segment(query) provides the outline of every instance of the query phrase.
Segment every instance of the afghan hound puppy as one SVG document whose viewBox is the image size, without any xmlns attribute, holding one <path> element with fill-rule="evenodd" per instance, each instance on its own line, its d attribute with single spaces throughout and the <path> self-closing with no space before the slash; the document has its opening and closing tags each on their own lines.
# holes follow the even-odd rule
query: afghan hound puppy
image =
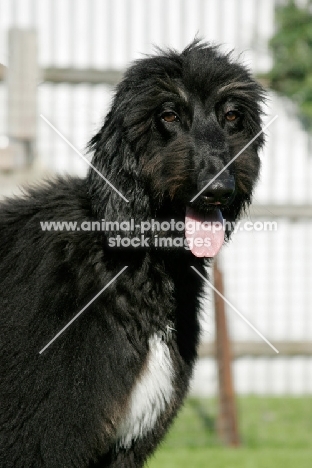
<svg viewBox="0 0 312 468">
<path fill-rule="evenodd" d="M 192 374 L 199 337 L 198 310 L 206 273 L 205 266 L 231 234 L 231 228 L 223 220 L 234 222 L 251 201 L 252 192 L 259 173 L 259 149 L 263 143 L 263 135 L 258 136 L 239 156 L 234 158 L 261 130 L 261 106 L 264 96 L 261 86 L 255 82 L 248 70 L 215 47 L 196 41 L 180 53 L 171 50 L 137 61 L 128 70 L 117 88 L 111 108 L 100 130 L 90 141 L 93 165 L 85 178 L 60 178 L 29 189 L 22 196 L 2 201 L 0 209 L 0 407 L 0 464 L 2 468 L 60 468 L 141 467 L 163 438 L 183 402 Z"/>
</svg>

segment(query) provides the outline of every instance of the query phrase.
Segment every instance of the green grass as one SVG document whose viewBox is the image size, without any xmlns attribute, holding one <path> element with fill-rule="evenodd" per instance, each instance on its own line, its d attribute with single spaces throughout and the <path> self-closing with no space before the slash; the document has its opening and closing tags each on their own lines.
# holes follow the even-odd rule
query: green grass
<svg viewBox="0 0 312 468">
<path fill-rule="evenodd" d="M 214 429 L 217 410 L 217 403 L 212 400 L 189 399 L 160 448 L 148 464 L 146 468 L 293 468 L 307 468 L 312 466 L 312 398 L 277 398 L 246 397 L 238 399 L 239 422 L 242 444 L 240 448 L 234 449 L 225 448 L 220 444 Z"/>
<path fill-rule="evenodd" d="M 232 449 L 203 449 L 198 449 L 164 450 L 160 450 L 153 460 L 146 465 L 149 468 L 240 468 L 311 468 L 312 460 L 312 450 L 298 450 L 296 451 L 288 449 L 254 449 L 242 448 L 234 450 Z"/>
</svg>

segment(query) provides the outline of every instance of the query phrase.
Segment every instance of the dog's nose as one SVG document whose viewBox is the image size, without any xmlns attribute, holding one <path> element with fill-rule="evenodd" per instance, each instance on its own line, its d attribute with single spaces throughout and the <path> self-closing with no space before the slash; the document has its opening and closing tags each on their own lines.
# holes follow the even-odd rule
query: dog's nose
<svg viewBox="0 0 312 468">
<path fill-rule="evenodd" d="M 210 184 L 207 188 L 202 194 L 203 197 L 205 197 L 206 202 L 213 204 L 224 204 L 228 203 L 231 198 L 234 194 L 235 186 L 234 178 L 228 178 L 226 179 L 217 179 Z"/>
</svg>

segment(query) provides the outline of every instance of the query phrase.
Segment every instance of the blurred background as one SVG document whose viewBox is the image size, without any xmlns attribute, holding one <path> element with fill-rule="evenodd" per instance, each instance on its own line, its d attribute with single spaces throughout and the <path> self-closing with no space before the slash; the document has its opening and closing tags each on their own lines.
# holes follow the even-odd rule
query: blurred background
<svg viewBox="0 0 312 468">
<path fill-rule="evenodd" d="M 261 154 L 262 173 L 248 217 L 252 221 L 276 221 L 276 230 L 266 230 L 238 231 L 219 256 L 218 261 L 222 273 L 225 297 L 281 352 L 276 353 L 227 304 L 225 310 L 232 358 L 229 379 L 232 373 L 235 394 L 238 438 L 234 444 L 223 438 L 217 428 L 220 417 L 220 363 L 215 356 L 215 326 L 213 293 L 208 288 L 202 311 L 203 334 L 199 360 L 192 384 L 191 397 L 163 447 L 150 466 L 225 467 L 265 467 L 310 466 L 312 454 L 312 319 L 311 315 L 312 303 L 312 139 L 312 9 L 310 1 L 260 0 L 0 0 L 0 197 L 17 193 L 22 185 L 59 173 L 85 176 L 88 166 L 39 115 L 44 116 L 84 155 L 87 142 L 99 127 L 109 107 L 114 87 L 130 62 L 154 51 L 156 46 L 184 49 L 196 36 L 220 45 L 225 52 L 234 49 L 234 57 L 249 66 L 264 86 L 270 89 L 264 124 L 278 114 L 277 120 L 266 130 L 267 144 Z M 224 445 L 242 445 L 238 451 L 223 451 Z"/>
</svg>

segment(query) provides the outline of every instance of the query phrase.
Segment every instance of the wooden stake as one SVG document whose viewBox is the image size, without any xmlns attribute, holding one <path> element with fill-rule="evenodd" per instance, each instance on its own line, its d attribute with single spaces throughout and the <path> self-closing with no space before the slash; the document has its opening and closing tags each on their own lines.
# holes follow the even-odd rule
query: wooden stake
<svg viewBox="0 0 312 468">
<path fill-rule="evenodd" d="M 218 435 L 224 444 L 230 446 L 240 446 L 240 441 L 238 430 L 237 411 L 232 377 L 230 344 L 229 339 L 225 311 L 225 307 L 223 299 L 214 291 L 215 312 L 216 334 L 215 348 L 219 382 L 219 414 L 217 426 Z M 222 274 L 217 265 L 217 261 L 214 262 L 214 284 L 216 289 L 224 296 L 224 291 Z"/>
</svg>

